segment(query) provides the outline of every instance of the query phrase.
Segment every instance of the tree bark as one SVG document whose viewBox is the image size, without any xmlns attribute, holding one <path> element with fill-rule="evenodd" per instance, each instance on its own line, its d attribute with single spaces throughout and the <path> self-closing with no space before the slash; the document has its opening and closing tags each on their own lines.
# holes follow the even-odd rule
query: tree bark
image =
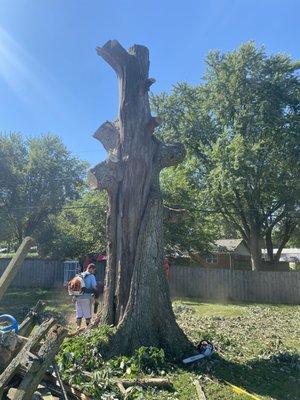
<svg viewBox="0 0 300 400">
<path fill-rule="evenodd" d="M 135 45 L 127 51 L 116 41 L 109 41 L 101 48 L 97 48 L 97 53 L 112 66 L 118 76 L 120 96 L 118 122 L 113 124 L 107 123 L 94 136 L 101 141 L 109 152 L 108 160 L 91 169 L 89 180 L 93 188 L 108 190 L 109 208 L 107 223 L 108 259 L 105 282 L 102 321 L 118 327 L 111 347 L 113 354 L 130 353 L 142 345 L 164 347 L 169 354 L 177 355 L 192 351 L 193 347 L 176 323 L 171 304 L 167 283 L 163 273 L 163 231 L 162 226 L 163 208 L 159 182 L 159 171 L 166 166 L 175 165 L 183 160 L 185 153 L 183 146 L 178 144 L 166 145 L 153 136 L 154 129 L 159 123 L 159 119 L 151 116 L 148 95 L 148 90 L 154 80 L 148 78 L 149 62 L 149 55 L 147 47 Z M 117 137 L 108 141 L 109 132 Z"/>
<path fill-rule="evenodd" d="M 268 229 L 265 234 L 265 240 L 267 252 L 267 260 L 273 263 L 274 263 L 273 245 L 272 236 L 272 229 Z"/>
<path fill-rule="evenodd" d="M 249 246 L 251 257 L 251 262 L 252 270 L 261 270 L 262 260 L 261 247 L 259 231 L 256 227 L 252 227 L 251 232 L 250 230 Z"/>
</svg>

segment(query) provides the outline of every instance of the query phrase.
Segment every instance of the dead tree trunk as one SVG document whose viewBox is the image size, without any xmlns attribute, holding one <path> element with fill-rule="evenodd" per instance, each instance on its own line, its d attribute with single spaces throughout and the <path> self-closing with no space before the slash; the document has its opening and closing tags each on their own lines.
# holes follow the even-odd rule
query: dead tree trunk
<svg viewBox="0 0 300 400">
<path fill-rule="evenodd" d="M 135 45 L 127 51 L 116 41 L 109 41 L 102 47 L 97 49 L 98 54 L 112 66 L 118 76 L 120 96 L 118 118 L 114 123 L 105 122 L 94 135 L 103 145 L 109 153 L 109 158 L 92 169 L 89 175 L 90 186 L 95 189 L 107 190 L 109 199 L 109 210 L 107 222 L 108 254 L 108 263 L 105 282 L 104 297 L 103 320 L 118 327 L 112 346 L 114 353 L 129 353 L 142 345 L 163 347 L 171 354 L 178 356 L 181 352 L 191 351 L 192 346 L 177 324 L 173 313 L 166 280 L 163 273 L 163 207 L 159 183 L 159 173 L 163 168 L 180 163 L 185 155 L 184 147 L 179 144 L 165 145 L 152 135 L 159 123 L 158 119 L 151 116 L 148 95 L 148 90 L 155 80 L 148 77 L 149 65 L 149 53 L 147 47 Z"/>
</svg>

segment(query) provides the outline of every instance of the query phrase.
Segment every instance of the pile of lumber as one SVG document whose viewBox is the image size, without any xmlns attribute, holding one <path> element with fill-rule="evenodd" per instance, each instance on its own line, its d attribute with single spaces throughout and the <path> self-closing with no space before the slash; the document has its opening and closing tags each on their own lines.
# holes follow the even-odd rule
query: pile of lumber
<svg viewBox="0 0 300 400">
<path fill-rule="evenodd" d="M 32 331 L 36 324 L 37 315 L 36 310 L 42 308 L 42 304 L 40 301 L 34 309 L 36 311 L 31 311 L 20 326 L 20 334 L 18 335 L 12 332 L 2 334 L 1 356 L 0 383 L 0 399 L 6 399 L 10 389 L 14 388 L 13 395 L 13 400 L 32 400 L 34 393 L 52 364 L 62 342 L 67 334 L 67 330 L 56 322 L 54 318 L 44 321 L 32 334 Z"/>
<path fill-rule="evenodd" d="M 56 322 L 55 318 L 51 318 L 43 322 L 33 333 L 33 329 L 39 322 L 39 314 L 43 308 L 43 304 L 40 300 L 36 305 L 27 315 L 19 327 L 18 334 L 13 331 L 7 332 L 0 332 L 0 400 L 10 398 L 16 400 L 31 400 L 35 398 L 34 393 L 48 372 L 50 366 L 53 365 L 55 357 L 59 350 L 61 344 L 67 334 L 67 330 Z M 27 254 L 33 243 L 33 239 L 27 236 L 21 244 L 19 248 L 0 278 L 0 300 L 1 300 L 20 268 Z M 63 393 L 60 385 L 60 392 Z"/>
</svg>

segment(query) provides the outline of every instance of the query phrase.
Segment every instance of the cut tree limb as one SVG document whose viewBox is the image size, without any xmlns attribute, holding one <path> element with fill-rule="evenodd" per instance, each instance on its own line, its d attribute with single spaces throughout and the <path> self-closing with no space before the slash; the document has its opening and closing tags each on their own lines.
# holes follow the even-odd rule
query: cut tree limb
<svg viewBox="0 0 300 400">
<path fill-rule="evenodd" d="M 196 388 L 197 396 L 198 396 L 198 400 L 206 400 L 206 397 L 198 380 L 196 380 L 193 382 Z"/>
<path fill-rule="evenodd" d="M 176 223 L 174 222 L 179 222 L 179 221 L 188 217 L 188 212 L 184 209 L 175 209 L 165 206 L 164 205 L 163 214 L 164 221 L 169 222 Z"/>
<path fill-rule="evenodd" d="M 116 148 L 117 145 L 118 135 L 119 134 L 117 126 L 118 122 L 112 123 L 108 121 L 104 122 L 93 135 L 93 137 L 100 141 L 107 152 L 108 152 Z"/>
<path fill-rule="evenodd" d="M 59 369 L 55 361 L 53 364 L 55 374 L 59 383 L 59 385 L 62 391 L 63 399 L 64 400 L 69 400 L 68 397 L 64 383 L 62 380 Z"/>
<path fill-rule="evenodd" d="M 118 388 L 121 394 L 125 399 L 127 394 L 126 390 L 123 385 L 122 382 L 118 381 L 117 380 L 116 385 Z"/>
<path fill-rule="evenodd" d="M 40 342 L 55 323 L 55 321 L 53 318 L 43 323 L 27 342 L 19 352 L 12 360 L 0 376 L 0 400 L 2 397 L 4 388 L 13 377 L 19 371 L 22 366 L 26 368 L 30 364 L 32 360 L 32 354 L 37 348 Z"/>
<path fill-rule="evenodd" d="M 146 81 L 145 86 L 145 90 L 148 91 L 149 91 L 149 90 L 153 83 L 154 84 L 156 82 L 155 78 L 148 78 Z"/>
<path fill-rule="evenodd" d="M 21 324 L 20 323 L 19 330 L 19 335 L 25 337 L 29 336 L 35 325 L 39 322 L 39 318 L 38 313 L 42 311 L 44 309 L 45 305 L 41 300 L 39 300 L 32 310 L 30 310 Z"/>
<path fill-rule="evenodd" d="M 13 357 L 14 353 L 18 350 L 19 346 L 19 341 L 18 337 L 15 332 L 8 332 L 4 334 L 0 333 L 0 373 L 3 371 L 10 362 Z"/>
<path fill-rule="evenodd" d="M 48 389 L 54 396 L 60 397 L 64 396 L 58 380 L 57 377 L 50 373 L 51 372 L 46 372 L 43 377 L 41 383 L 41 384 L 45 385 Z M 92 398 L 88 396 L 83 393 L 78 389 L 64 381 L 63 380 L 63 384 L 68 396 L 69 396 L 73 399 L 74 398 L 81 400 L 93 400 Z M 21 373 L 20 372 L 21 377 L 25 375 L 25 373 L 23 369 L 22 368 Z"/>
<path fill-rule="evenodd" d="M 144 387 L 156 387 L 161 388 L 167 390 L 172 390 L 173 388 L 172 384 L 168 378 L 149 378 L 147 379 L 141 379 L 133 381 L 129 380 L 120 380 L 117 382 L 121 382 L 125 389 L 131 386 L 135 386 L 136 385 Z"/>
<path fill-rule="evenodd" d="M 29 335 L 38 321 L 38 312 L 41 311 L 44 306 L 43 302 L 39 301 L 36 305 L 26 316 L 19 328 L 19 334 L 17 335 L 13 332 L 6 333 L 0 337 L 0 372 L 1 374 L 9 364 L 13 358 L 17 355 L 23 346 L 27 343 Z"/>
<path fill-rule="evenodd" d="M 168 378 L 144 378 L 146 379 L 128 380 L 119 379 L 113 382 L 113 383 L 118 384 L 116 383 L 121 383 L 125 389 L 131 386 L 139 385 L 140 386 L 157 387 L 162 388 L 167 390 L 171 390 L 173 388 L 172 384 Z M 91 379 L 92 378 L 92 374 L 91 373 L 86 371 L 82 371 L 82 373 L 87 379 Z"/>
<path fill-rule="evenodd" d="M 105 190 L 109 190 L 115 187 L 118 182 L 122 180 L 122 171 L 120 167 L 120 163 L 118 161 L 117 163 L 109 160 L 105 160 L 97 165 L 89 171 L 88 176 L 88 182 L 91 189 Z"/>
<path fill-rule="evenodd" d="M 62 342 L 67 334 L 67 330 L 61 326 L 55 324 L 50 330 L 45 340 L 37 354 L 37 356 L 33 361 L 30 357 L 26 362 L 27 366 L 27 371 L 20 384 L 18 388 L 14 397 L 14 400 L 31 400 L 34 393 L 42 379 L 47 369 L 52 363 L 54 358 L 57 353 Z"/>
<path fill-rule="evenodd" d="M 120 75 L 122 70 L 127 63 L 130 57 L 129 53 L 123 48 L 117 40 L 110 40 L 102 47 L 97 47 L 96 50 L 98 54 L 99 55 L 109 64 L 110 64 L 117 74 Z"/>
</svg>

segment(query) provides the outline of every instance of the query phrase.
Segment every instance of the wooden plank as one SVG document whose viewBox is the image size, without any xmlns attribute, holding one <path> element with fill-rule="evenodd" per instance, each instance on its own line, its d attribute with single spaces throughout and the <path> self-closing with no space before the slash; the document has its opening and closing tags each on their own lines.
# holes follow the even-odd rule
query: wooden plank
<svg viewBox="0 0 300 400">
<path fill-rule="evenodd" d="M 33 239 L 30 237 L 25 237 L 14 256 L 6 268 L 4 272 L 0 278 L 0 301 L 16 275 L 20 268 L 28 252 L 33 244 Z"/>
<path fill-rule="evenodd" d="M 52 363 L 54 358 L 58 351 L 62 342 L 67 334 L 67 330 L 63 327 L 58 325 L 54 325 L 50 330 L 45 340 L 37 354 L 37 357 L 30 360 L 29 366 L 26 373 L 19 386 L 14 396 L 14 400 L 31 400 L 34 393 L 42 379 L 45 373 L 48 368 Z M 27 363 L 28 366 L 28 360 Z"/>
<path fill-rule="evenodd" d="M 19 329 L 19 335 L 22 336 L 27 337 L 33 329 L 36 324 L 37 324 L 38 320 L 38 313 L 42 311 L 45 306 L 45 304 L 40 300 L 39 300 L 33 309 L 29 311 L 22 323 L 20 324 Z"/>
<path fill-rule="evenodd" d="M 13 358 L 9 364 L 0 376 L 0 400 L 3 395 L 3 391 L 5 386 L 19 370 L 23 366 L 27 367 L 25 366 L 32 361 L 35 357 L 33 353 L 36 350 L 39 343 L 45 336 L 51 327 L 55 324 L 55 320 L 52 318 L 42 324 L 39 328 L 30 338 L 17 355 Z"/>
</svg>

